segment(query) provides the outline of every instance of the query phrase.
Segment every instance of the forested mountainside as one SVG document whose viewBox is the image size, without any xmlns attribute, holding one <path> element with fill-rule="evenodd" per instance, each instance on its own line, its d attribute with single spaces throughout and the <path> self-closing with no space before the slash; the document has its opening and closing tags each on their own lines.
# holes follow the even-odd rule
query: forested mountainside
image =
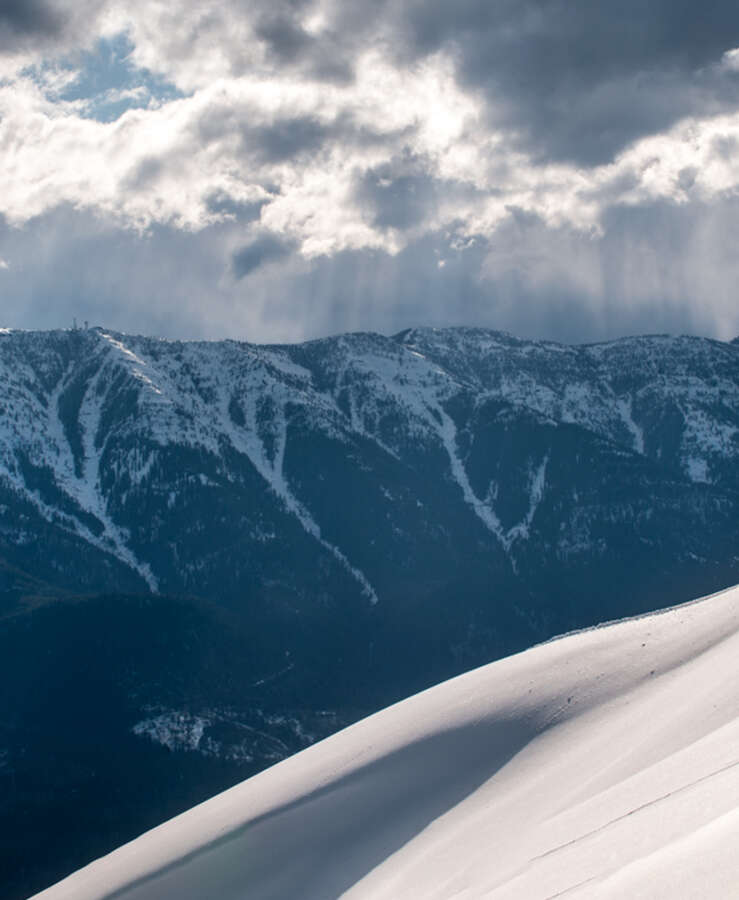
<svg viewBox="0 0 739 900">
<path fill-rule="evenodd" d="M 7 850 L 22 861 L 50 805 L 69 817 L 68 848 L 48 851 L 46 872 L 20 873 L 16 897 L 29 893 L 159 820 L 368 712 L 436 681 L 570 629 L 674 603 L 739 581 L 739 344 L 688 337 L 647 336 L 582 347 L 524 340 L 484 329 L 412 329 L 396 335 L 350 334 L 296 345 L 264 346 L 235 342 L 181 343 L 95 330 L 0 333 L 0 666 L 7 691 L 0 735 L 1 830 L 15 835 Z M 137 788 L 119 794 L 103 815 L 96 806 L 97 785 L 132 770 L 127 755 L 136 760 Z"/>
</svg>

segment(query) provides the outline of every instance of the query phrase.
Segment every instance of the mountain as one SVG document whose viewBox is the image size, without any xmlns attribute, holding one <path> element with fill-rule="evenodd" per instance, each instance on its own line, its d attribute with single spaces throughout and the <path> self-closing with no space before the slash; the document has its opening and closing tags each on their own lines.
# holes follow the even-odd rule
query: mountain
<svg viewBox="0 0 739 900">
<path fill-rule="evenodd" d="M 370 717 L 148 833 L 39 895 L 38 900 L 153 900 L 172 896 L 181 900 L 300 897 L 310 900 L 338 897 L 394 900 L 398 897 L 546 900 L 558 896 L 611 898 L 734 897 L 739 877 L 736 837 L 739 820 L 739 691 L 735 677 L 739 640 L 739 588 L 663 612 L 564 637 L 455 678 Z"/>
<path fill-rule="evenodd" d="M 590 592 L 576 583 L 598 567 L 648 559 L 653 568 L 668 543 L 664 576 L 677 564 L 687 572 L 737 565 L 729 550 L 739 478 L 739 358 L 735 345 L 694 338 L 645 337 L 580 347 L 522 341 L 499 333 L 474 329 L 413 329 L 391 338 L 359 333 L 292 346 L 266 347 L 235 343 L 181 343 L 127 336 L 94 329 L 43 333 L 6 332 L 0 335 L 0 377 L 5 388 L 0 415 L 1 553 L 5 563 L 70 592 L 124 591 L 198 595 L 231 607 L 284 608 L 309 615 L 337 598 L 379 618 L 392 611 L 406 620 L 462 585 L 471 602 L 510 616 L 529 636 L 566 625 L 567 614 L 544 605 L 514 609 L 489 589 L 494 581 L 539 595 L 566 563 L 578 600 Z M 475 656 L 460 635 L 460 653 Z M 481 611 L 480 628 L 491 625 Z"/>
<path fill-rule="evenodd" d="M 483 329 L 412 329 L 396 335 L 352 334 L 287 346 L 166 341 L 96 329 L 50 332 L 0 331 L 0 677 L 0 827 L 9 898 L 26 896 L 147 828 L 355 720 L 430 685 L 563 632 L 707 593 L 739 580 L 739 344 L 687 337 L 647 336 L 582 347 L 524 340 Z"/>
</svg>

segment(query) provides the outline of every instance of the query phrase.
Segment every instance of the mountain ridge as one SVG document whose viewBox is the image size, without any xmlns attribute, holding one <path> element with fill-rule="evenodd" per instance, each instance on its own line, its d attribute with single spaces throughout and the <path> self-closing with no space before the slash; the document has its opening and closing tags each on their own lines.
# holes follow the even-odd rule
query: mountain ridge
<svg viewBox="0 0 739 900">
<path fill-rule="evenodd" d="M 679 470 L 693 483 L 715 481 L 715 469 L 734 457 L 739 416 L 734 346 L 702 338 L 639 337 L 579 346 L 527 341 L 486 329 L 409 329 L 390 338 L 363 332 L 291 345 L 256 345 L 244 342 L 182 342 L 123 335 L 99 328 L 66 332 L 4 332 L 2 345 L 17 339 L 28 345 L 25 421 L 48 414 L 47 426 L 30 435 L 1 433 L 5 481 L 26 464 L 13 486 L 32 500 L 34 475 L 43 480 L 41 458 L 54 460 L 51 490 L 64 495 L 48 510 L 39 491 L 37 505 L 43 518 L 66 516 L 67 531 L 109 553 L 153 588 L 159 583 L 146 559 L 141 561 L 109 513 L 110 491 L 100 454 L 111 427 L 142 433 L 141 419 L 149 429 L 147 457 L 125 463 L 129 479 L 139 482 L 147 477 L 153 451 L 172 443 L 217 457 L 231 451 L 245 457 L 288 512 L 315 538 L 322 530 L 303 500 L 293 493 L 283 467 L 288 427 L 295 424 L 291 412 L 312 418 L 308 426 L 340 441 L 369 439 L 382 454 L 398 457 L 398 448 L 381 433 L 401 414 L 406 432 L 423 436 L 448 456 L 447 470 L 469 507 L 507 553 L 513 541 L 525 535 L 533 509 L 505 528 L 491 500 L 489 471 L 472 483 L 457 448 L 479 407 L 496 402 L 511 405 L 514 413 L 546 417 L 540 424 L 576 425 L 644 457 Z M 644 405 L 663 387 L 660 396 L 651 399 L 661 417 L 682 417 L 679 446 L 653 446 L 655 427 L 633 403 Z M 375 591 L 336 543 L 327 548 L 370 597 Z M 215 365 L 242 382 L 232 392 L 212 373 Z M 245 412 L 239 404 L 238 390 L 260 396 Z M 729 422 L 705 415 L 711 402 L 729 416 Z M 672 391 L 659 384 L 665 364 L 671 365 Z M 636 378 L 612 370 L 628 364 L 642 366 Z M 217 428 L 207 421 L 217 397 L 221 409 Z M 97 409 L 90 399 L 90 385 L 107 396 Z M 128 423 L 112 408 L 129 407 Z M 735 467 L 729 465 L 719 480 L 727 481 Z M 23 385 L 15 385 L 17 402 L 22 402 Z M 696 364 L 704 365 L 703 377 L 695 377 Z M 680 366 L 680 351 L 687 350 L 689 359 Z M 33 445 L 46 442 L 34 460 Z M 716 382 L 713 392 L 706 385 L 708 376 Z M 181 421 L 196 416 L 192 429 Z M 179 371 L 171 357 L 181 355 Z M 680 411 L 680 402 L 693 405 Z"/>
</svg>

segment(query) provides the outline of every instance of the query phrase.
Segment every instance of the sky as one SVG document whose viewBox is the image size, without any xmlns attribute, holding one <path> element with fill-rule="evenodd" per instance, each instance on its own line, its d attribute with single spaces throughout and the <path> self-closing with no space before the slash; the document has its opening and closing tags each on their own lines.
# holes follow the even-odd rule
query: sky
<svg viewBox="0 0 739 900">
<path fill-rule="evenodd" d="M 292 341 L 352 330 L 392 333 L 411 326 L 475 325 L 568 342 L 604 340 L 635 333 L 695 333 L 728 340 L 739 333 L 739 10 L 736 0 L 422 0 L 125 0 L 0 0 L 0 326 L 24 328 L 69 327 L 74 321 L 165 337 Z"/>
</svg>

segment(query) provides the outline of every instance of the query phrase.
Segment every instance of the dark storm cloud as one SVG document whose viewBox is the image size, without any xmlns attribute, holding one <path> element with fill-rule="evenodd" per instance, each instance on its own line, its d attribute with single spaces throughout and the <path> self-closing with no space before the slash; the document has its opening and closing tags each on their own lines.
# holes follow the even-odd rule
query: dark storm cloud
<svg viewBox="0 0 739 900">
<path fill-rule="evenodd" d="M 355 177 L 354 200 L 368 223 L 378 229 L 394 229 L 405 231 L 418 226 L 428 226 L 429 230 L 434 231 L 433 222 L 441 204 L 453 207 L 480 198 L 480 192 L 472 185 L 438 177 L 434 173 L 434 166 L 427 158 L 407 152 L 370 168 Z M 490 189 L 487 194 L 496 193 Z"/>
<path fill-rule="evenodd" d="M 712 0 L 702 3 L 684 0 L 538 0 L 460 0 L 452 5 L 444 0 L 404 3 L 397 11 L 396 50 L 408 60 L 446 49 L 454 55 L 459 82 L 485 95 L 492 120 L 516 130 L 523 145 L 539 157 L 570 160 L 587 165 L 605 162 L 635 138 L 664 129 L 683 116 L 735 105 L 739 99 L 737 75 L 717 66 L 723 53 L 739 46 L 739 5 L 733 0 Z"/>
<path fill-rule="evenodd" d="M 414 133 L 415 125 L 388 131 L 358 123 L 351 113 L 342 113 L 330 120 L 324 121 L 310 115 L 290 116 L 259 125 L 244 123 L 239 126 L 245 151 L 254 153 L 259 163 L 280 163 L 313 156 L 324 149 L 340 148 L 345 151 L 372 146 L 390 145 L 399 140 L 410 140 Z"/>
<path fill-rule="evenodd" d="M 247 156 L 252 156 L 257 163 L 280 163 L 317 152 L 329 138 L 335 138 L 341 129 L 335 124 L 322 122 L 310 115 L 289 116 L 265 122 L 255 122 L 252 109 L 240 109 L 230 105 L 221 105 L 209 109 L 200 116 L 196 124 L 198 138 L 205 144 L 219 141 L 234 133 L 240 135 L 243 153 Z"/>
<path fill-rule="evenodd" d="M 263 18 L 257 25 L 255 31 L 258 37 L 264 41 L 275 58 L 284 64 L 293 62 L 296 58 L 305 56 L 315 43 L 315 39 L 298 23 L 294 17 L 290 17 L 284 14 Z"/>
<path fill-rule="evenodd" d="M 99 36 L 96 29 L 98 16 L 105 7 L 105 0 L 76 0 L 72 3 L 65 0 L 0 0 L 0 54 L 15 54 L 19 52 L 38 52 L 65 53 L 91 45 Z"/>
<path fill-rule="evenodd" d="M 412 63 L 442 50 L 451 54 L 459 83 L 485 98 L 490 123 L 515 131 L 519 145 L 540 159 L 566 160 L 587 166 L 607 162 L 632 141 L 668 127 L 684 116 L 734 108 L 739 101 L 739 74 L 720 65 L 722 54 L 739 46 L 739 3 L 713 0 L 698 5 L 694 0 L 471 0 L 407 0 L 399 5 L 379 0 L 349 0 L 336 8 L 331 30 L 318 36 L 308 33 L 301 22 L 306 10 L 303 3 L 261 7 L 255 30 L 276 63 L 331 80 L 349 81 L 353 58 L 373 45 L 387 49 L 401 62 Z"/>
<path fill-rule="evenodd" d="M 244 128 L 244 143 L 247 148 L 256 152 L 261 161 L 275 163 L 283 162 L 304 154 L 314 154 L 328 138 L 334 136 L 334 129 L 310 116 L 298 116 L 284 119 L 279 119 L 260 128 Z"/>
<path fill-rule="evenodd" d="M 221 17 L 225 25 L 240 17 L 250 21 L 254 35 L 263 45 L 270 63 L 282 72 L 291 71 L 296 75 L 303 74 L 321 81 L 344 84 L 352 80 L 357 35 L 350 33 L 338 33 L 328 28 L 314 34 L 304 28 L 304 22 L 311 9 L 311 0 L 234 0 L 230 6 L 212 14 L 213 18 Z M 253 62 L 242 47 L 232 47 L 232 72 L 243 74 Z"/>
<path fill-rule="evenodd" d="M 359 179 L 356 191 L 356 199 L 362 209 L 369 212 L 372 225 L 381 229 L 392 228 L 403 230 L 423 222 L 432 212 L 436 202 L 436 181 L 427 174 L 410 172 L 406 173 L 398 172 L 392 162 L 367 171 Z"/>
<path fill-rule="evenodd" d="M 280 260 L 290 255 L 293 249 L 293 245 L 289 242 L 270 234 L 265 234 L 259 236 L 232 254 L 231 265 L 233 273 L 238 281 L 254 272 L 266 263 Z"/>
<path fill-rule="evenodd" d="M 255 32 L 265 45 L 273 62 L 282 67 L 298 67 L 321 81 L 345 84 L 353 79 L 353 42 L 350 36 L 340 36 L 331 31 L 317 36 L 306 31 L 298 20 L 295 9 L 288 14 L 284 10 L 279 14 L 265 15 L 258 21 Z"/>
<path fill-rule="evenodd" d="M 65 18 L 59 10 L 40 0 L 0 0 L 0 50 L 18 50 L 17 43 L 19 39 L 24 43 L 27 38 L 39 37 L 45 39 L 60 33 L 65 23 Z"/>
<path fill-rule="evenodd" d="M 336 147 L 350 148 L 391 142 L 398 136 L 398 132 L 384 133 L 359 125 L 348 115 L 341 115 L 331 121 L 322 121 L 310 115 L 276 118 L 271 122 L 259 125 L 248 123 L 239 126 L 245 153 L 253 155 L 259 164 L 275 164 L 313 157 L 324 149 L 330 150 Z"/>
<path fill-rule="evenodd" d="M 323 120 L 309 114 L 299 115 L 276 114 L 270 121 L 258 121 L 251 107 L 221 104 L 212 106 L 199 115 L 192 127 L 199 142 L 209 144 L 228 139 L 235 133 L 240 139 L 240 155 L 257 165 L 289 163 L 304 163 L 322 152 L 338 148 L 347 152 L 354 148 L 366 148 L 411 139 L 416 126 L 404 127 L 396 130 L 384 131 L 357 122 L 351 113 L 342 112 L 331 119 Z"/>
</svg>

